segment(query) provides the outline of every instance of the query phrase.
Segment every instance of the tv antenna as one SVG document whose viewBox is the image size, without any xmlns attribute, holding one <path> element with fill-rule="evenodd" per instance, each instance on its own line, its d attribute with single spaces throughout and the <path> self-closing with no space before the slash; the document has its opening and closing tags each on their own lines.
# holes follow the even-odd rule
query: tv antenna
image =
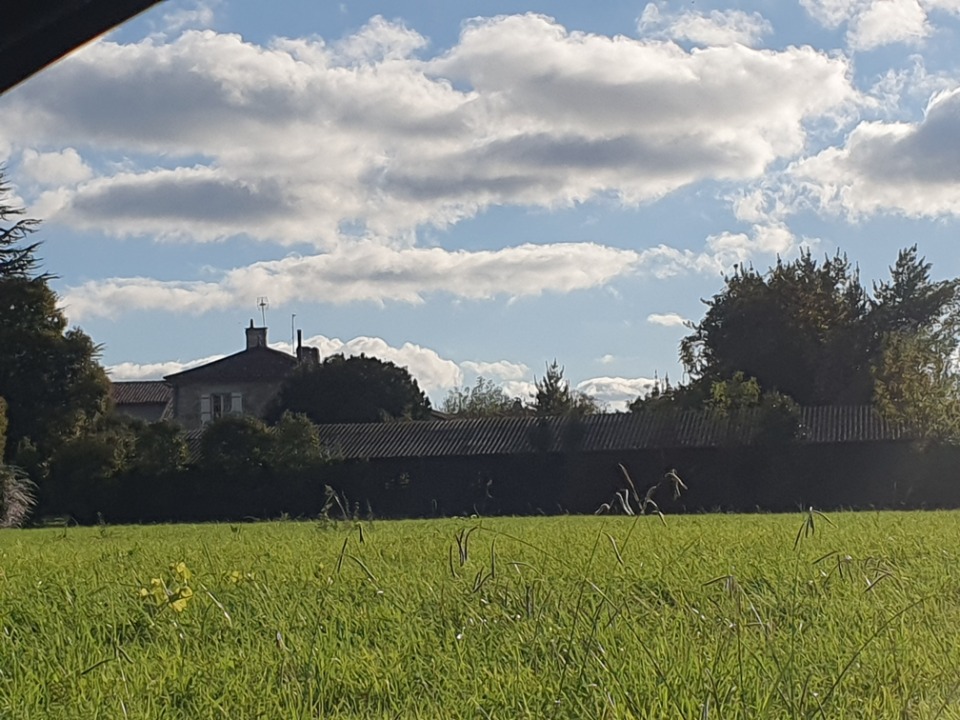
<svg viewBox="0 0 960 720">
<path fill-rule="evenodd" d="M 262 320 L 262 326 L 266 328 L 265 314 L 266 310 L 269 306 L 269 302 L 267 296 L 261 296 L 257 298 L 257 306 L 260 308 Z"/>
</svg>

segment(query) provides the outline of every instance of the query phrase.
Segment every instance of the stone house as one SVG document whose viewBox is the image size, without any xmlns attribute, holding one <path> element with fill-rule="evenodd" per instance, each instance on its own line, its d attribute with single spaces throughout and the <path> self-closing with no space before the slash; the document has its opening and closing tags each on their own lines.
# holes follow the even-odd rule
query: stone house
<svg viewBox="0 0 960 720">
<path fill-rule="evenodd" d="M 162 381 L 117 382 L 112 384 L 112 394 L 117 412 L 151 422 L 163 419 L 174 420 L 187 431 L 195 430 L 220 417 L 230 414 L 246 414 L 262 418 L 285 378 L 301 363 L 319 363 L 319 349 L 304 346 L 299 332 L 296 356 L 268 347 L 266 327 L 255 327 L 252 320 L 245 330 L 246 347 L 241 351 L 206 364 L 166 376 Z"/>
</svg>

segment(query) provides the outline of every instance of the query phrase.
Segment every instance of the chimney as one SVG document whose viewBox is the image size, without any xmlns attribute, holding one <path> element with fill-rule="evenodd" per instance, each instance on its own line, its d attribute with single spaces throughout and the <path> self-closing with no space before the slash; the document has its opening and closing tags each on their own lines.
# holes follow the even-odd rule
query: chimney
<svg viewBox="0 0 960 720">
<path fill-rule="evenodd" d="M 249 327 L 246 330 L 246 349 L 249 350 L 258 347 L 267 347 L 267 327 L 254 327 L 254 322 L 251 318 Z"/>
</svg>

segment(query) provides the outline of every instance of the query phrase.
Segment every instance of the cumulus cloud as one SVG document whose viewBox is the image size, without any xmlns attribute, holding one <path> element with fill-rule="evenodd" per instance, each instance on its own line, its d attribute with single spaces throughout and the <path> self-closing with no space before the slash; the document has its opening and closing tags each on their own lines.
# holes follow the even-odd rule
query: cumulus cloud
<svg viewBox="0 0 960 720">
<path fill-rule="evenodd" d="M 690 320 L 677 313 L 672 312 L 670 313 L 652 313 L 647 316 L 647 322 L 651 324 L 666 327 L 686 327 L 690 322 Z"/>
<path fill-rule="evenodd" d="M 42 153 L 30 148 L 23 151 L 20 166 L 22 173 L 31 180 L 41 185 L 76 184 L 91 177 L 92 171 L 75 148 L 66 148 L 60 151 Z"/>
<path fill-rule="evenodd" d="M 639 396 L 648 393 L 653 387 L 656 380 L 644 378 L 601 377 L 596 377 L 578 383 L 576 389 L 593 397 L 599 401 L 611 411 L 617 412 L 626 410 L 629 403 Z"/>
<path fill-rule="evenodd" d="M 789 174 L 802 193 L 820 208 L 856 217 L 884 212 L 895 212 L 911 217 L 933 217 L 960 214 L 960 148 L 955 141 L 960 133 L 960 88 L 936 94 L 928 104 L 923 120 L 916 123 L 894 122 L 864 122 L 855 128 L 842 146 L 829 148 L 812 157 L 796 163 Z"/>
<path fill-rule="evenodd" d="M 463 370 L 476 377 L 483 377 L 494 382 L 519 380 L 530 377 L 530 368 L 525 364 L 504 360 L 492 362 L 463 361 L 460 365 Z"/>
<path fill-rule="evenodd" d="M 215 240 L 241 233 L 257 239 L 331 247 L 348 235 L 411 243 L 417 228 L 448 226 L 496 204 L 556 208 L 610 195 L 629 205 L 647 202 L 701 180 L 758 178 L 776 160 L 793 156 L 804 148 L 807 123 L 857 102 L 846 59 L 805 47 L 758 51 L 736 44 L 686 51 L 672 43 L 569 31 L 548 17 L 522 14 L 467 22 L 457 43 L 440 57 L 418 58 L 427 40 L 405 26 L 378 18 L 342 42 L 329 44 L 320 39 L 278 39 L 266 47 L 212 31 L 190 31 L 169 42 L 156 36 L 131 45 L 100 40 L 4 96 L 0 117 L 6 140 L 22 150 L 58 143 L 127 159 L 125 168 L 54 188 L 39 201 L 51 220 L 110 233 Z M 713 26 L 741 27 L 743 18 L 729 14 L 712 18 Z"/>
<path fill-rule="evenodd" d="M 884 0 L 880 2 L 873 2 L 854 18 L 847 35 L 849 46 L 855 50 L 868 50 L 896 42 L 917 43 L 930 34 L 931 29 L 927 21 L 927 14 L 917 0 Z"/>
<path fill-rule="evenodd" d="M 749 13 L 738 10 L 714 10 L 708 13 L 689 11 L 677 13 L 667 11 L 667 2 L 647 3 L 638 22 L 638 29 L 641 34 L 678 40 L 684 40 L 698 45 L 711 46 L 719 46 L 737 43 L 752 47 L 758 45 L 763 37 L 772 32 L 772 24 L 758 13 Z"/>
<path fill-rule="evenodd" d="M 870 50 L 894 43 L 918 44 L 931 35 L 934 29 L 930 16 L 932 12 L 943 11 L 955 14 L 960 13 L 960 4 L 955 0 L 801 0 L 801 4 L 811 16 L 826 27 L 833 29 L 847 25 L 846 41 L 851 50 Z"/>
</svg>

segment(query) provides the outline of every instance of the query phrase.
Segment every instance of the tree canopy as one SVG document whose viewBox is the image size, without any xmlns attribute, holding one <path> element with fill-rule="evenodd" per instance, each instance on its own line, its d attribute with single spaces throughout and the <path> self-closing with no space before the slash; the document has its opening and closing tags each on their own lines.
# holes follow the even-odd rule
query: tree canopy
<svg viewBox="0 0 960 720">
<path fill-rule="evenodd" d="M 379 422 L 391 419 L 423 419 L 429 416 L 431 408 L 430 402 L 408 370 L 393 363 L 364 355 L 345 357 L 340 353 L 325 359 L 321 364 L 303 364 L 284 382 L 268 416 L 271 421 L 277 421 L 285 411 L 306 415 L 312 421 L 318 424 L 362 422 Z"/>
<path fill-rule="evenodd" d="M 52 276 L 38 271 L 37 244 L 26 241 L 36 229 L 37 221 L 22 217 L 24 211 L 9 204 L 10 187 L 0 178 L 0 306 L 4 309 L 0 316 L 0 393 L 7 403 L 8 430 L 5 460 L 15 460 L 19 447 L 28 442 L 37 447 L 42 457 L 49 454 L 57 443 L 77 433 L 81 427 L 102 413 L 107 403 L 109 385 L 105 372 L 98 363 L 99 349 L 87 335 L 78 328 L 68 329 L 66 319 L 57 305 L 57 296 L 48 284 Z"/>
<path fill-rule="evenodd" d="M 474 385 L 451 389 L 445 398 L 441 407 L 441 412 L 467 418 L 492 417 L 518 415 L 523 415 L 527 413 L 522 400 L 518 397 L 511 398 L 501 386 L 483 377 L 478 377 Z"/>
<path fill-rule="evenodd" d="M 681 342 L 681 360 L 692 381 L 677 388 L 667 387 L 632 404 L 633 409 L 669 406 L 686 407 L 764 404 L 767 395 L 775 406 L 785 397 L 802 405 L 877 404 L 888 416 L 907 422 L 922 434 L 960 437 L 960 379 L 956 366 L 960 325 L 960 280 L 932 280 L 931 267 L 913 246 L 900 252 L 887 280 L 873 284 L 872 293 L 862 285 L 858 271 L 841 252 L 818 263 L 809 250 L 792 262 L 779 261 L 764 274 L 748 266 L 739 267 L 725 279 L 725 288 L 706 302 L 707 314 Z"/>
</svg>

